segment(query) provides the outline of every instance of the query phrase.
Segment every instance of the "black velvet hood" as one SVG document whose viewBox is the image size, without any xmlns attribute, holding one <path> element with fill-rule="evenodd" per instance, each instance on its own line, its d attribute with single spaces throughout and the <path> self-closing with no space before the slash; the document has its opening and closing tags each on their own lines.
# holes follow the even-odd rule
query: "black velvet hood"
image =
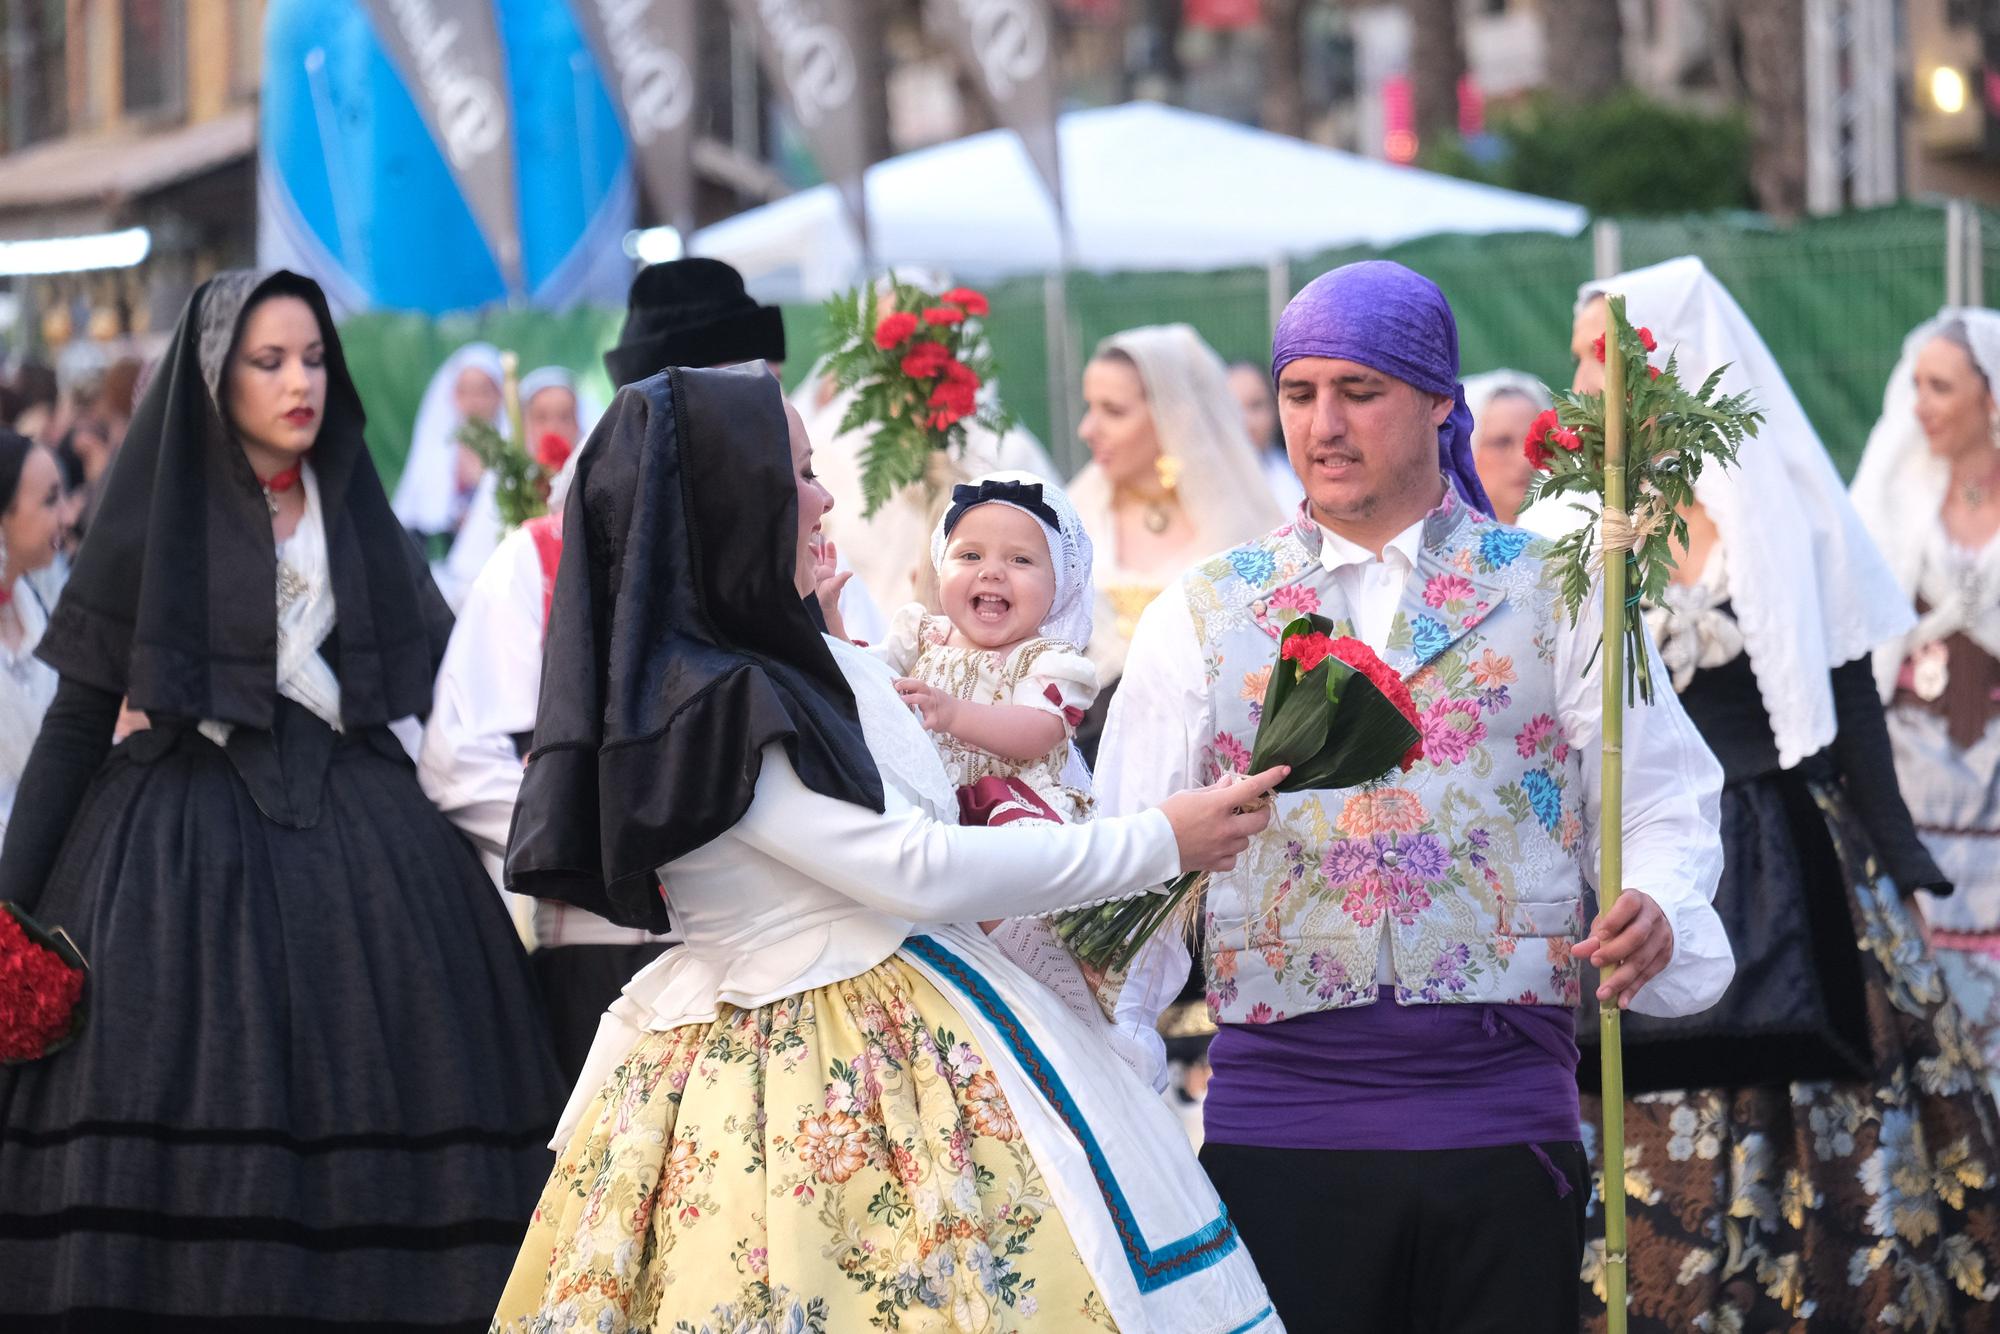
<svg viewBox="0 0 2000 1334">
<path fill-rule="evenodd" d="M 250 462 L 226 426 L 220 398 L 225 369 L 249 309 L 267 295 L 298 296 L 313 310 L 323 336 L 328 383 L 325 416 L 311 456 L 322 505 L 338 626 L 330 657 L 341 686 L 342 721 L 351 727 L 372 726 L 429 710 L 433 678 L 452 620 L 417 551 L 395 519 L 363 440 L 364 414 L 321 288 L 297 273 L 232 270 L 208 280 L 192 296 L 107 476 L 95 518 L 37 653 L 61 674 L 127 697 L 134 708 L 151 713 L 269 730 L 276 710 L 276 551 L 266 504 Z"/>
<path fill-rule="evenodd" d="M 762 373 L 672 369 L 621 389 L 585 445 L 563 515 L 564 545 L 549 617 L 535 741 L 517 802 L 506 866 L 507 885 L 517 892 L 565 901 L 624 924 L 662 930 L 668 926 L 656 868 L 714 839 L 738 821 L 753 797 L 764 745 L 782 741 L 803 783 L 819 793 L 881 811 L 883 792 L 846 681 L 793 583 L 797 504 L 786 421 L 776 380 Z"/>
</svg>

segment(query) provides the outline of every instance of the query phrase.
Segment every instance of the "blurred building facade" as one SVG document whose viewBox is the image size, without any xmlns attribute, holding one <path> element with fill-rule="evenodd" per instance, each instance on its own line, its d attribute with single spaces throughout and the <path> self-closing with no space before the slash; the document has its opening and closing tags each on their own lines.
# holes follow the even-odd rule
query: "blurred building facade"
<svg viewBox="0 0 2000 1334">
<path fill-rule="evenodd" d="M 1574 99 L 1626 86 L 1683 106 L 1745 110 L 1755 136 L 1756 200 L 1776 214 L 1836 212 L 1931 193 L 2000 203 L 2000 0 L 1424 0 L 1049 0 L 1057 21 L 1065 94 L 1071 105 L 1101 105 L 1145 96 L 1382 158 L 1413 160 L 1436 125 L 1477 142 L 1492 110 L 1538 94 Z M 147 258 L 129 267 L 0 274 L 0 327 L 11 304 L 47 344 L 160 328 L 202 276 L 255 256 L 257 104 L 266 0 L 8 0 L 0 6 L 0 243 L 145 230 Z M 701 3 L 697 221 L 710 222 L 818 179 L 804 140 L 774 97 L 748 40 L 721 2 Z M 871 0 L 863 8 L 878 29 L 871 80 L 880 93 L 871 151 L 887 156 L 992 125 L 943 41 L 925 24 L 923 0 Z M 662 201 L 645 200 L 641 222 L 668 221 Z"/>
<path fill-rule="evenodd" d="M 54 352 L 162 331 L 193 286 L 218 268 L 251 262 L 255 249 L 255 146 L 263 0 L 7 0 L 0 17 L 0 244 L 29 240 L 45 243 L 29 252 L 0 248 L 0 284 L 8 288 L 19 320 L 33 322 L 32 341 Z M 129 262 L 141 244 L 145 258 Z"/>
<path fill-rule="evenodd" d="M 1751 124 L 1757 203 L 1776 214 L 1829 213 L 1928 193 L 2000 200 L 2000 0 L 1530 0 L 1412 0 L 1373 4 L 1342 0 L 1057 0 L 1067 31 L 1070 89 L 1085 104 L 1146 95 L 1376 156 L 1409 161 L 1421 151 L 1426 95 L 1455 114 L 1459 133 L 1477 137 L 1491 108 L 1537 93 L 1576 99 L 1625 85 L 1671 103 L 1714 111 L 1742 109 Z"/>
</svg>

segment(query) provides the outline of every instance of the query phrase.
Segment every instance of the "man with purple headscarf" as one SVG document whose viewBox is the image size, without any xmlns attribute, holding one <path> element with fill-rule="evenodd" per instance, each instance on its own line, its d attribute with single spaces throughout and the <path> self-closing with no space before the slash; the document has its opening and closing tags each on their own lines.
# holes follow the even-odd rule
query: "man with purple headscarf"
<svg viewBox="0 0 2000 1334">
<path fill-rule="evenodd" d="M 1208 1005 L 1216 1024 L 1202 1158 L 1290 1328 L 1507 1334 L 1577 1329 L 1586 1197 L 1572 1023 L 1586 965 L 1602 967 L 1601 999 L 1664 1016 L 1712 1005 L 1734 973 L 1730 947 L 1710 903 L 1720 872 L 1719 767 L 1670 692 L 1625 715 L 1625 892 L 1611 914 L 1588 916 L 1597 829 L 1601 717 L 1594 628 L 1568 625 L 1546 543 L 1492 519 L 1474 467 L 1451 308 L 1435 284 L 1396 263 L 1364 262 L 1321 275 L 1286 307 L 1275 334 L 1272 368 L 1288 455 L 1308 497 L 1290 525 L 1198 564 L 1141 616 L 1100 750 L 1096 796 L 1111 814 L 1145 808 L 1187 783 L 1245 770 L 1279 633 L 1295 612 L 1319 613 L 1403 675 L 1419 709 L 1424 756 L 1410 769 L 1355 788 L 1280 794 L 1272 824 L 1230 872 L 1211 877 L 1201 923 Z M 1186 976 L 1189 956 L 1169 932 L 1135 961 L 1116 1000 L 1120 1025 L 1141 1032 Z"/>
</svg>

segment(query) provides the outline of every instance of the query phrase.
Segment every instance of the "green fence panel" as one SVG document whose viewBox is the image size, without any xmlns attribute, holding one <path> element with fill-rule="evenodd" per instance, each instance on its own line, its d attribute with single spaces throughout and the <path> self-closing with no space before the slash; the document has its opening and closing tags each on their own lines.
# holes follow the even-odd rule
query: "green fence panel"
<svg viewBox="0 0 2000 1334">
<path fill-rule="evenodd" d="M 1926 205 L 1902 205 L 1783 227 L 1757 217 L 1633 221 L 1621 225 L 1624 264 L 1634 268 L 1693 252 L 1731 291 L 1771 350 L 1843 475 L 1851 475 L 1881 406 L 1883 391 L 1907 332 L 1941 306 L 1945 289 L 1946 222 L 1944 209 Z"/>
<path fill-rule="evenodd" d="M 1622 264 L 1632 269 L 1683 254 L 1698 254 L 1731 290 L 1764 336 L 1837 463 L 1851 474 L 1906 333 L 1943 303 L 1947 214 L 1937 205 L 1909 204 L 1784 227 L 1752 214 L 1621 222 Z M 1349 247 L 1287 262 L 1286 296 L 1321 272 L 1364 257 L 1392 258 L 1432 277 L 1451 301 L 1458 321 L 1465 374 L 1510 366 L 1561 386 L 1570 379 L 1569 332 L 1576 288 L 1592 276 L 1592 237 L 1522 233 L 1422 238 L 1389 248 Z M 424 386 L 452 348 L 479 337 L 519 352 L 524 370 L 551 362 L 575 369 L 596 391 L 608 393 L 599 354 L 614 341 L 622 312 L 581 308 L 561 315 L 513 310 L 435 320 L 419 315 L 370 314 L 345 322 L 342 335 L 369 414 L 368 442 L 389 485 L 399 472 Z M 1070 337 L 1080 364 L 1104 336 L 1147 323 L 1189 322 L 1228 361 L 1266 362 L 1270 344 L 1270 273 L 1260 267 L 1207 272 L 1074 273 L 1065 282 Z M 992 284 L 987 329 L 998 365 L 1001 397 L 1017 418 L 1072 470 L 1084 457 L 1071 416 L 1078 388 L 1061 385 L 1062 401 L 1052 401 L 1044 279 L 1036 274 Z M 785 306 L 788 353 L 783 380 L 791 389 L 827 349 L 823 306 Z M 1979 211 L 1982 289 L 2000 298 L 2000 213 Z"/>
</svg>

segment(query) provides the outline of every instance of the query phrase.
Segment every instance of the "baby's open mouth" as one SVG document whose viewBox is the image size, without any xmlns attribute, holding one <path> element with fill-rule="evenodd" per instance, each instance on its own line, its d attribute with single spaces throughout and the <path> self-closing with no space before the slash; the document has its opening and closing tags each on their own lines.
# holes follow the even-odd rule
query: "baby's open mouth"
<svg viewBox="0 0 2000 1334">
<path fill-rule="evenodd" d="M 973 614 L 982 620 L 997 621 L 1004 618 L 1011 605 L 1007 599 L 995 594 L 978 594 L 973 597 L 971 607 Z"/>
</svg>

